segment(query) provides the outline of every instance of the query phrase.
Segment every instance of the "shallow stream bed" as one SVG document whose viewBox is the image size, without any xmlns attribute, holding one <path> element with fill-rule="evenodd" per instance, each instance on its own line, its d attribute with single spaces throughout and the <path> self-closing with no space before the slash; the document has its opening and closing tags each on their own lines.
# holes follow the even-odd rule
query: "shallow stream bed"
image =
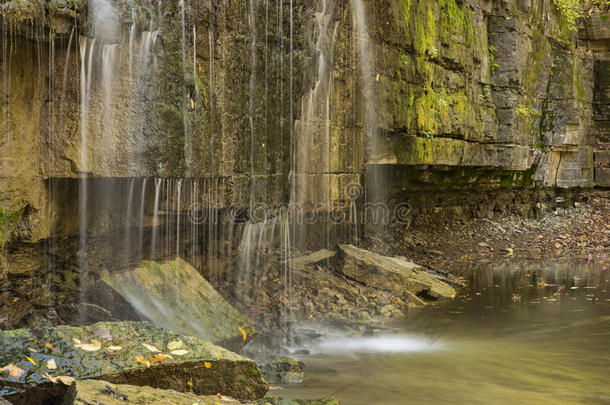
<svg viewBox="0 0 610 405">
<path fill-rule="evenodd" d="M 452 269 L 455 274 L 464 277 L 468 285 L 455 300 L 412 312 L 407 320 L 397 325 L 398 333 L 382 333 L 365 336 L 342 333 L 324 333 L 322 339 L 308 347 L 310 354 L 300 357 L 307 365 L 308 380 L 300 385 L 283 386 L 277 393 L 286 398 L 315 398 L 338 395 L 346 405 L 431 403 L 490 404 L 543 403 L 547 404 L 610 403 L 610 271 L 607 263 L 577 261 L 558 263 L 533 262 L 525 263 L 485 263 Z"/>
</svg>

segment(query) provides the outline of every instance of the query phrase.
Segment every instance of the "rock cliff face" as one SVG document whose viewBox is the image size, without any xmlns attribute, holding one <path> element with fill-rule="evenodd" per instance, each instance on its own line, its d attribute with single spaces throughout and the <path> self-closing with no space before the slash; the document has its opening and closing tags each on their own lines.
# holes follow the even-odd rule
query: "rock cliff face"
<svg viewBox="0 0 610 405">
<path fill-rule="evenodd" d="M 577 188 L 608 185 L 607 152 L 594 152 L 597 142 L 609 142 L 610 31 L 607 15 L 593 15 L 582 22 L 578 32 L 571 31 L 551 0 L 442 0 L 190 1 L 180 2 L 83 0 L 55 1 L 2 0 L 1 111 L 0 241 L 35 242 L 52 237 L 59 228 L 64 236 L 78 234 L 78 204 L 65 199 L 78 199 L 78 178 L 112 178 L 126 194 L 131 178 L 207 178 L 219 181 L 218 207 L 248 207 L 257 202 L 278 203 L 291 201 L 326 209 L 344 205 L 346 185 L 355 182 L 365 185 L 368 196 L 396 202 L 406 201 L 416 208 L 429 208 L 430 200 L 421 197 L 422 189 L 431 200 L 454 201 L 452 193 L 472 192 L 472 201 L 454 202 L 462 206 L 482 204 L 478 199 L 481 189 L 515 202 L 510 190 L 528 189 L 532 199 L 552 188 Z M 113 216 L 113 202 L 94 213 L 99 229 L 108 231 L 123 220 Z M 142 184 L 142 203 L 150 217 L 155 191 Z"/>
</svg>

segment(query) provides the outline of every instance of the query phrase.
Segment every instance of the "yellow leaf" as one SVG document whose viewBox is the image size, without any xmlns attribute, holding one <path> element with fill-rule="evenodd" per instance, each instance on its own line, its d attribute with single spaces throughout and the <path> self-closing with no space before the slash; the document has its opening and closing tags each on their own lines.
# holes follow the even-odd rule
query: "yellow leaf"
<svg viewBox="0 0 610 405">
<path fill-rule="evenodd" d="M 57 367 L 56 363 L 54 359 L 51 359 L 47 361 L 46 365 L 48 369 L 53 370 L 57 368 Z"/>
<path fill-rule="evenodd" d="M 16 366 L 12 363 L 2 368 L 2 371 L 8 371 L 9 375 L 15 378 L 19 378 L 24 374 L 24 370 Z"/>
<path fill-rule="evenodd" d="M 78 345 L 81 345 L 82 343 L 82 341 L 80 339 L 76 338 L 72 338 L 73 342 Z"/>
<path fill-rule="evenodd" d="M 153 352 L 159 352 L 159 350 L 154 346 L 149 344 L 143 343 L 141 344 L 150 351 Z"/>
<path fill-rule="evenodd" d="M 247 339 L 247 334 L 245 330 L 240 326 L 239 328 L 238 326 L 238 328 L 242 334 L 243 340 L 244 343 Z"/>
<path fill-rule="evenodd" d="M 209 362 L 204 362 L 204 366 L 207 368 L 211 368 L 212 364 Z"/>
<path fill-rule="evenodd" d="M 182 356 L 188 353 L 189 353 L 189 351 L 181 349 L 182 350 L 174 350 L 169 352 L 173 355 L 179 356 Z"/>
<path fill-rule="evenodd" d="M 31 358 L 26 356 L 26 359 L 35 366 L 37 365 L 36 361 L 35 361 Z"/>
<path fill-rule="evenodd" d="M 109 351 L 118 351 L 122 350 L 122 347 L 120 346 L 110 346 L 106 349 Z"/>
<path fill-rule="evenodd" d="M 101 342 L 97 340 L 93 339 L 92 338 L 91 343 L 94 345 L 100 345 L 101 347 Z"/>
<path fill-rule="evenodd" d="M 179 349 L 183 346 L 183 342 L 181 341 L 172 341 L 167 344 L 168 351 L 169 349 L 170 351 Z"/>
</svg>

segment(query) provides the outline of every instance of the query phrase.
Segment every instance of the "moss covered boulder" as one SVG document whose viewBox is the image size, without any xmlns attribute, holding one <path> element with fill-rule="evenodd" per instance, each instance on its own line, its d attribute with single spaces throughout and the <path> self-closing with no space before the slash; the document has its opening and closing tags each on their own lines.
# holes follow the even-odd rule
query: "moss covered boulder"
<svg viewBox="0 0 610 405">
<path fill-rule="evenodd" d="M 34 330 L 24 329 L 0 332 L 0 364 L 2 368 L 0 375 L 0 395 L 17 404 L 43 401 L 65 395 L 64 385 L 57 382 L 57 376 L 69 376 L 79 379 L 101 379 L 118 384 L 127 384 L 173 390 L 201 395 L 214 395 L 218 393 L 239 399 L 252 400 L 264 397 L 268 387 L 255 363 L 251 360 L 195 337 L 183 336 L 145 322 L 102 322 L 84 327 L 74 327 L 64 326 Z"/>
<path fill-rule="evenodd" d="M 138 268 L 124 272 L 105 276 L 102 281 L 123 297 L 136 311 L 155 324 L 172 330 L 182 334 L 196 336 L 219 345 L 235 350 L 256 334 L 255 330 L 241 313 L 234 308 L 189 264 L 182 259 L 178 258 L 172 261 L 161 263 L 149 261 L 142 262 Z"/>
</svg>

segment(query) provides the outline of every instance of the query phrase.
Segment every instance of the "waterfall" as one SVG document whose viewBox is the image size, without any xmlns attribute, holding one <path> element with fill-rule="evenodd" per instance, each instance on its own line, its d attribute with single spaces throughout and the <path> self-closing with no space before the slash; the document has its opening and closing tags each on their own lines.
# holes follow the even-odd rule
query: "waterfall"
<svg viewBox="0 0 610 405">
<path fill-rule="evenodd" d="M 134 21 L 131 26 L 130 30 L 129 41 L 128 67 L 129 80 L 131 81 L 133 73 L 133 51 L 136 33 L 137 31 L 137 27 Z M 135 20 L 135 12 L 136 11 L 132 10 L 132 20 L 136 21 Z"/>
<path fill-rule="evenodd" d="M 182 180 L 178 180 L 177 185 L 177 196 L 176 225 L 176 257 L 179 257 L 180 249 L 180 226 L 181 204 L 181 198 L 182 184 Z"/>
<path fill-rule="evenodd" d="M 80 43 L 81 63 L 80 86 L 80 121 L 81 143 L 81 164 L 79 186 L 79 256 L 80 280 L 81 286 L 86 286 L 88 281 L 87 268 L 87 254 L 88 212 L 88 191 L 87 187 L 88 167 L 88 116 L 90 91 L 92 71 L 93 52 L 95 44 L 95 38 L 91 39 L 89 46 L 87 38 L 82 37 Z M 85 288 L 80 288 L 81 301 L 84 301 L 86 292 Z"/>
<path fill-rule="evenodd" d="M 375 102 L 375 81 L 372 63 L 372 56 L 369 44 L 370 40 L 366 16 L 362 0 L 351 0 L 354 13 L 355 23 L 357 30 L 357 40 L 359 51 L 360 68 L 363 91 L 363 98 L 365 109 L 365 119 L 367 143 L 370 149 L 369 153 L 374 157 L 379 153 L 379 141 L 376 135 L 376 130 L 377 124 Z"/>
<path fill-rule="evenodd" d="M 316 74 L 316 81 L 314 86 L 304 98 L 302 102 L 301 113 L 301 119 L 295 122 L 297 164 L 296 168 L 297 174 L 298 194 L 295 201 L 303 206 L 310 204 L 330 209 L 330 186 L 327 175 L 331 172 L 330 163 L 330 124 L 333 57 L 338 24 L 334 20 L 334 0 L 322 0 L 322 9 L 314 15 L 317 28 L 317 37 L 314 47 L 317 57 L 315 70 Z M 316 184 L 322 184 L 322 190 L 317 193 L 315 189 Z M 321 175 L 322 181 L 315 183 L 314 178 Z"/>
<path fill-rule="evenodd" d="M 129 265 L 130 263 L 130 257 L 131 249 L 130 251 L 131 241 L 131 229 L 132 225 L 131 222 L 133 198 L 135 184 L 135 180 L 133 177 L 130 181 L 127 203 L 127 208 L 125 226 L 125 239 L 126 241 L 124 245 L 126 246 L 126 264 Z"/>
<path fill-rule="evenodd" d="M 250 138 L 250 175 L 251 179 L 250 188 L 250 199 L 249 203 L 252 207 L 255 199 L 256 187 L 254 159 L 256 141 L 255 122 L 255 103 L 256 81 L 256 71 L 257 67 L 256 48 L 257 44 L 256 39 L 257 32 L 256 31 L 255 0 L 250 0 L 250 10 L 249 23 L 251 40 L 250 45 L 251 70 L 250 77 L 249 112 Z"/>
<path fill-rule="evenodd" d="M 105 132 L 108 128 L 113 128 L 113 95 L 114 75 L 117 44 L 104 44 L 102 47 L 102 65 L 101 84 L 103 88 L 102 122 L 101 137 L 104 144 L 103 146 L 109 153 L 104 154 L 110 161 L 105 162 L 105 167 L 111 167 L 116 147 L 113 137 L 104 136 Z"/>
<path fill-rule="evenodd" d="M 151 260 L 155 259 L 156 251 L 156 242 L 158 230 L 159 222 L 159 205 L 160 195 L 163 185 L 163 179 L 155 179 L 155 194 L 153 216 L 153 222 L 151 248 L 151 252 L 150 256 Z"/>
<path fill-rule="evenodd" d="M 138 257 L 140 261 L 143 258 L 144 230 L 145 221 L 144 223 L 145 212 L 146 194 L 146 190 L 147 178 L 144 178 L 142 182 L 141 195 L 140 201 L 139 220 L 139 227 L 138 225 L 139 233 L 139 238 Z"/>
</svg>

